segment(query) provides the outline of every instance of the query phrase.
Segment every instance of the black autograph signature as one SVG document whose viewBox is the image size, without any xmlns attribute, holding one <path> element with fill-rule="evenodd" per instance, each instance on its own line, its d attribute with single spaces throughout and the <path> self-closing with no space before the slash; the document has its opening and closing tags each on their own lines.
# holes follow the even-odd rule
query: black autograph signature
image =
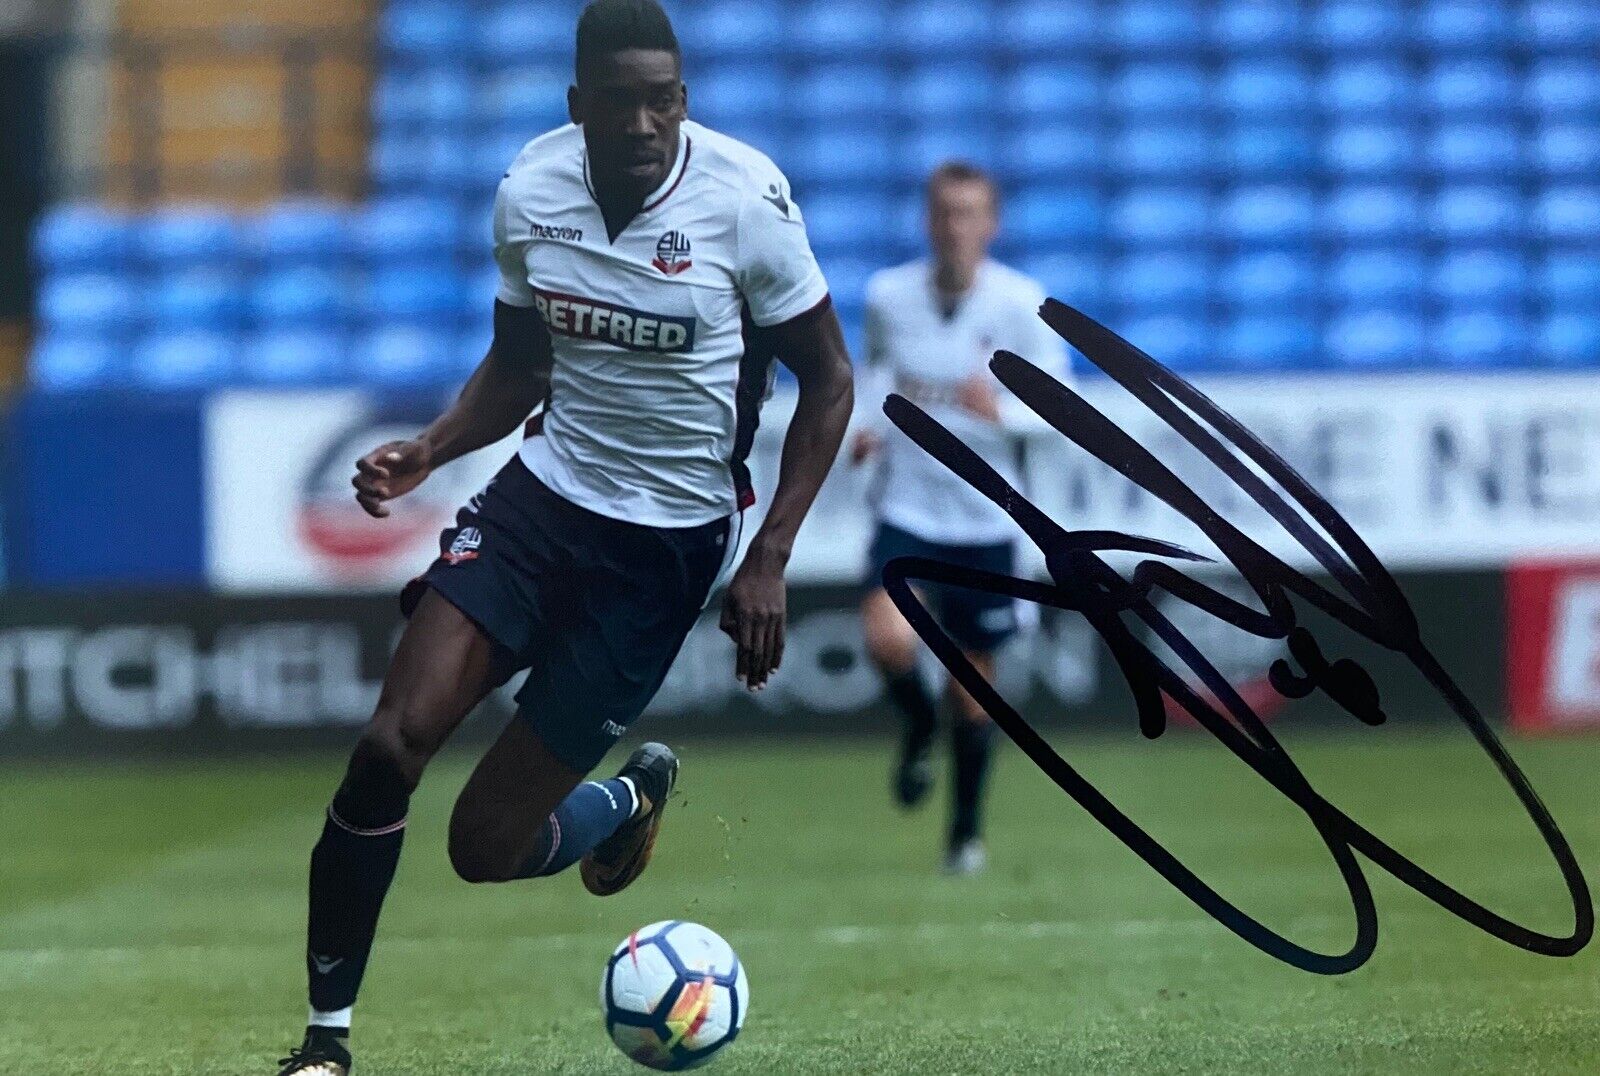
<svg viewBox="0 0 1600 1076">
<path fill-rule="evenodd" d="M 1008 512 L 1043 553 L 1052 582 L 1035 582 L 910 556 L 889 561 L 882 581 L 898 608 L 958 682 L 979 701 L 1002 729 L 1058 786 L 1188 898 L 1247 942 L 1290 965 L 1321 974 L 1347 973 L 1363 965 L 1375 950 L 1378 921 L 1370 886 L 1355 855 L 1357 851 L 1419 893 L 1483 931 L 1531 952 L 1562 957 L 1579 952 L 1593 937 L 1594 912 L 1588 885 L 1566 838 L 1486 721 L 1424 645 L 1413 610 L 1386 569 L 1344 519 L 1274 451 L 1181 377 L 1081 312 L 1051 299 L 1040 315 L 1055 331 L 1171 427 L 1283 527 L 1350 596 L 1348 601 L 1289 567 L 1212 510 L 1165 465 L 1077 394 L 1016 354 L 997 352 L 989 366 L 1002 383 L 1055 429 L 1194 522 L 1237 570 L 1262 604 L 1260 610 L 1232 599 L 1164 562 L 1210 560 L 1171 543 L 1113 532 L 1066 530 L 1047 517 L 939 423 L 901 396 L 889 395 L 883 410 L 918 445 Z M 1340 871 L 1355 910 L 1356 937 L 1348 951 L 1327 954 L 1304 948 L 1263 924 L 1223 897 L 1125 815 L 1047 744 L 976 670 L 919 601 L 910 584 L 918 580 L 997 593 L 1081 614 L 1102 637 L 1134 696 L 1144 736 L 1158 737 L 1166 727 L 1163 692 L 1311 819 Z M 1574 907 L 1574 927 L 1566 936 L 1538 933 L 1491 911 L 1412 862 L 1321 796 L 1246 702 L 1151 600 L 1157 588 L 1253 635 L 1285 641 L 1301 672 L 1280 657 L 1269 669 L 1269 681 L 1284 697 L 1299 698 L 1319 689 L 1369 726 L 1385 721 L 1377 685 L 1352 659 L 1328 660 L 1312 635 L 1297 623 L 1291 593 L 1358 633 L 1408 659 L 1476 738 L 1528 812 L 1557 863 Z M 1164 642 L 1214 696 L 1214 705 L 1135 637 L 1124 617 L 1133 616 Z M 1114 550 L 1151 555 L 1127 579 L 1096 554 Z M 1246 465 L 1246 458 L 1288 493 L 1288 501 Z"/>
</svg>

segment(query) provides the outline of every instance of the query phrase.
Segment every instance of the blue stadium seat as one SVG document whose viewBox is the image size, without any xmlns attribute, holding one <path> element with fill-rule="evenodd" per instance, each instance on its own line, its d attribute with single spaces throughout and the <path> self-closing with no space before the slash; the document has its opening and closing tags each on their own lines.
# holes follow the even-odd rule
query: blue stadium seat
<svg viewBox="0 0 1600 1076">
<path fill-rule="evenodd" d="M 1314 139 L 1309 126 L 1285 123 L 1276 125 L 1254 125 L 1237 128 L 1228 132 L 1224 147 L 1227 166 L 1246 176 L 1277 176 L 1299 178 L 1311 167 L 1316 157 Z"/>
<path fill-rule="evenodd" d="M 1172 245 L 1193 242 L 1205 236 L 1209 231 L 1212 208 L 1205 190 L 1197 188 L 1153 188 L 1135 187 L 1112 202 L 1108 215 L 1112 236 L 1123 242 Z"/>
<path fill-rule="evenodd" d="M 573 47 L 573 8 L 559 2 L 540 3 L 535 0 L 517 0 L 507 3 L 493 3 L 476 22 L 472 46 L 488 64 L 519 65 L 568 61 Z"/>
<path fill-rule="evenodd" d="M 1407 5 L 1393 3 L 1388 0 L 1329 0 L 1317 7 L 1313 20 L 1312 36 L 1314 43 L 1326 49 L 1363 53 L 1399 48 L 1405 43 Z"/>
<path fill-rule="evenodd" d="M 504 172 L 503 164 L 486 174 L 478 172 L 475 168 L 476 161 L 471 152 L 470 134 L 466 129 L 454 130 L 432 128 L 422 141 L 423 165 L 422 186 L 427 190 L 446 196 L 458 196 L 464 191 L 494 189 Z"/>
<path fill-rule="evenodd" d="M 454 248 L 460 231 L 460 211 L 455 201 L 422 197 L 382 199 L 368 203 L 362 211 L 357 237 L 359 248 L 375 265 L 392 264 L 398 260 L 442 258 Z"/>
<path fill-rule="evenodd" d="M 1521 197 L 1515 188 L 1489 185 L 1441 187 L 1435 198 L 1430 216 L 1430 227 L 1435 234 L 1456 241 L 1509 240 L 1522 235 L 1526 226 L 1526 210 Z"/>
<path fill-rule="evenodd" d="M 1434 110 L 1453 113 L 1474 112 L 1504 113 L 1514 108 L 1517 82 L 1509 62 L 1497 59 L 1458 59 L 1437 63 L 1423 80 L 1423 94 Z"/>
<path fill-rule="evenodd" d="M 1552 251 L 1546 254 L 1536 274 L 1536 286 L 1539 297 L 1552 308 L 1561 309 L 1581 308 L 1589 312 L 1591 317 L 1600 312 L 1600 260 L 1589 250 L 1582 249 L 1574 251 Z"/>
<path fill-rule="evenodd" d="M 34 347 L 29 364 L 30 383 L 35 387 L 49 391 L 73 391 L 114 385 L 126 374 L 126 347 L 116 341 L 102 336 L 50 334 L 40 339 Z"/>
<path fill-rule="evenodd" d="M 1017 196 L 1006 209 L 1007 230 L 1026 244 L 1041 244 L 1098 238 L 1102 224 L 1102 209 L 1099 197 L 1091 186 L 1046 187 L 1039 186 L 1029 188 Z"/>
<path fill-rule="evenodd" d="M 992 130 L 986 126 L 959 127 L 937 125 L 913 130 L 901 142 L 897 158 L 902 174 L 920 184 L 932 170 L 941 164 L 953 160 L 963 160 L 987 169 L 996 164 L 996 149 Z"/>
<path fill-rule="evenodd" d="M 1205 24 L 1201 5 L 1190 0 L 1124 0 L 1109 11 L 1108 36 L 1111 43 L 1128 53 L 1143 55 L 1164 51 L 1188 52 L 1204 38 Z"/>
<path fill-rule="evenodd" d="M 1199 255 L 1160 252 L 1132 254 L 1114 261 L 1110 268 L 1106 297 L 1131 311 L 1148 312 L 1174 308 L 1200 308 L 1208 297 L 1212 274 L 1205 258 Z"/>
<path fill-rule="evenodd" d="M 1530 65 L 1527 87 L 1529 105 L 1545 113 L 1569 116 L 1574 119 L 1591 120 L 1600 108 L 1600 69 L 1590 60 L 1564 56 L 1537 58 Z"/>
<path fill-rule="evenodd" d="M 427 178 L 429 162 L 427 140 L 420 134 L 403 133 L 396 130 L 380 130 L 374 135 L 369 148 L 370 165 L 374 183 L 380 193 L 392 195 L 415 192 L 423 187 Z"/>
<path fill-rule="evenodd" d="M 1588 0 L 1533 0 L 1527 6 L 1524 16 L 1523 35 L 1538 47 L 1568 49 L 1580 52 L 1587 50 L 1591 61 L 1600 49 L 1600 10 Z"/>
<path fill-rule="evenodd" d="M 1528 358 L 1528 336 L 1524 322 L 1518 316 L 1486 310 L 1465 310 L 1447 314 L 1428 330 L 1428 338 L 1436 363 L 1452 366 L 1513 365 L 1525 363 Z"/>
<path fill-rule="evenodd" d="M 251 256 L 264 263 L 277 266 L 300 264 L 333 265 L 347 258 L 353 251 L 352 209 L 342 204 L 305 199 L 274 203 L 246 224 L 246 246 Z"/>
<path fill-rule="evenodd" d="M 476 120 L 481 109 L 478 82 L 472 75 L 453 63 L 448 65 L 430 65 L 408 75 L 414 81 L 419 111 L 417 119 L 425 125 L 450 128 Z"/>
<path fill-rule="evenodd" d="M 1255 116 L 1266 115 L 1301 115 L 1310 106 L 1311 84 L 1308 70 L 1300 64 L 1282 60 L 1243 60 L 1226 65 L 1218 86 L 1218 99 L 1222 105 L 1236 113 Z"/>
<path fill-rule="evenodd" d="M 572 80 L 571 72 L 556 66 L 518 66 L 482 80 L 479 86 L 478 118 L 500 127 L 516 127 L 522 129 L 524 142 L 568 122 L 566 91 Z"/>
<path fill-rule="evenodd" d="M 1114 170 L 1132 176 L 1178 179 L 1204 174 L 1212 168 L 1213 140 L 1207 133 L 1188 124 L 1161 124 L 1153 123 L 1124 127 L 1110 141 L 1109 163 Z"/>
<path fill-rule="evenodd" d="M 1576 124 L 1546 124 L 1539 129 L 1533 147 L 1533 157 L 1541 170 L 1554 176 L 1591 177 L 1600 173 L 1600 123 Z"/>
<path fill-rule="evenodd" d="M 829 256 L 843 252 L 855 252 L 863 247 L 863 237 L 875 233 L 892 212 L 889 198 L 881 192 L 865 191 L 835 191 L 824 188 L 806 199 L 802 206 L 809 236 L 814 249 L 827 267 Z"/>
<path fill-rule="evenodd" d="M 1337 125 L 1328 129 L 1323 143 L 1323 161 L 1330 170 L 1356 176 L 1387 176 L 1405 172 L 1413 165 L 1416 154 L 1415 134 L 1406 126 L 1386 124 L 1364 123 L 1348 125 Z"/>
<path fill-rule="evenodd" d="M 229 212 L 206 206 L 174 206 L 156 210 L 136 218 L 133 233 L 136 250 L 152 266 L 227 266 L 237 263 L 241 252 L 239 223 Z"/>
<path fill-rule="evenodd" d="M 1395 309 L 1353 310 L 1336 317 L 1330 323 L 1325 337 L 1329 358 L 1338 363 L 1353 367 L 1380 365 L 1415 364 L 1422 360 L 1426 341 L 1420 317 Z"/>
<path fill-rule="evenodd" d="M 1340 188 L 1327 201 L 1324 231 L 1331 237 L 1347 241 L 1364 240 L 1404 239 L 1416 236 L 1420 225 L 1420 214 L 1416 192 L 1402 187 L 1371 185 L 1360 185 Z"/>
<path fill-rule="evenodd" d="M 1209 327 L 1202 315 L 1194 314 L 1189 316 L 1163 315 L 1139 319 L 1113 326 L 1124 338 L 1169 368 L 1181 371 L 1203 368 L 1214 363 L 1216 347 Z"/>
<path fill-rule="evenodd" d="M 411 71 L 396 67 L 380 71 L 374 81 L 370 96 L 371 113 L 374 126 L 381 131 L 412 131 L 421 126 L 426 109 L 423 86 Z"/>
<path fill-rule="evenodd" d="M 1236 370 L 1278 369 L 1308 365 L 1316 357 L 1319 343 L 1314 326 L 1306 319 L 1276 314 L 1242 315 L 1231 320 L 1224 328 L 1217 343 L 1217 365 L 1222 368 Z"/>
<path fill-rule="evenodd" d="M 975 63 L 952 63 L 948 64 L 920 64 L 911 68 L 900 81 L 897 104 L 900 114 L 926 122 L 978 123 L 988 120 L 992 112 L 996 88 L 989 67 Z"/>
<path fill-rule="evenodd" d="M 725 120 L 772 121 L 785 107 L 787 98 L 794 96 L 780 78 L 776 77 L 769 66 L 756 63 L 725 63 L 712 66 L 705 74 L 697 76 L 689 86 L 692 115 L 715 129 Z"/>
<path fill-rule="evenodd" d="M 1303 186 L 1271 185 L 1253 185 L 1236 189 L 1223 198 L 1220 208 L 1221 222 L 1227 234 L 1237 242 L 1252 244 L 1300 244 L 1312 235 L 1315 223 L 1315 209 L 1311 191 Z"/>
<path fill-rule="evenodd" d="M 508 124 L 491 126 L 481 131 L 470 144 L 471 172 L 478 178 L 472 186 L 479 192 L 487 192 L 490 198 L 498 184 L 527 143 L 531 140 L 528 128 L 519 125 Z M 490 216 L 482 216 L 479 221 L 486 222 L 490 220 Z"/>
<path fill-rule="evenodd" d="M 896 263 L 925 255 L 927 248 L 927 212 L 924 192 L 919 189 L 900 194 L 892 198 L 889 214 L 885 221 L 885 231 L 882 237 L 885 245 L 882 256 L 885 263 Z"/>
<path fill-rule="evenodd" d="M 1289 3 L 1264 3 L 1259 0 L 1229 0 L 1214 7 L 1210 32 L 1210 39 L 1227 54 L 1236 55 L 1257 51 L 1282 53 L 1296 48 L 1301 42 L 1305 32 L 1300 5 Z"/>
<path fill-rule="evenodd" d="M 1082 124 L 1068 122 L 1057 126 L 1025 126 L 1014 132 L 999 156 L 998 167 L 1006 174 L 1026 182 L 1044 179 L 1073 179 L 1098 173 L 1105 166 L 1105 149 L 1101 138 L 1093 128 Z"/>
<path fill-rule="evenodd" d="M 785 88 L 786 106 L 790 116 L 822 122 L 836 118 L 886 117 L 892 114 L 894 103 L 894 84 L 884 66 L 868 63 L 809 65 L 794 81 L 792 92 Z M 691 87 L 691 97 L 698 92 L 697 85 Z"/>
<path fill-rule="evenodd" d="M 461 364 L 456 354 L 457 338 L 456 334 L 414 326 L 387 326 L 376 330 L 361 338 L 355 347 L 351 365 L 353 373 L 363 382 L 389 387 L 438 384 L 458 376 Z"/>
<path fill-rule="evenodd" d="M 1493 178 L 1517 170 L 1523 164 L 1523 154 L 1519 132 L 1513 124 L 1477 124 L 1449 124 L 1436 130 L 1426 138 L 1424 156 L 1436 171 L 1447 177 L 1480 175 Z"/>
<path fill-rule="evenodd" d="M 476 34 L 471 8 L 444 0 L 390 0 L 383 8 L 379 23 L 379 41 L 385 48 L 404 57 L 443 59 L 458 55 L 471 45 Z"/>
<path fill-rule="evenodd" d="M 239 276 L 232 272 L 202 269 L 193 269 L 165 273 L 158 277 L 149 297 L 151 318 L 157 329 L 172 332 L 193 329 L 232 332 L 238 329 L 244 313 Z"/>
<path fill-rule="evenodd" d="M 1390 302 L 1398 303 L 1416 299 L 1421 293 L 1424 281 L 1424 267 L 1422 257 L 1414 251 L 1402 248 L 1347 251 L 1334 260 L 1327 277 L 1327 287 L 1331 296 L 1353 307 L 1363 307 Z"/>
<path fill-rule="evenodd" d="M 1545 317 L 1539 325 L 1537 333 L 1538 356 L 1545 362 L 1553 365 L 1594 367 L 1600 364 L 1600 318 L 1592 312 L 1579 313 L 1556 312 Z"/>
<path fill-rule="evenodd" d="M 412 324 L 428 324 L 441 329 L 467 313 L 466 283 L 447 263 L 432 267 L 378 268 L 370 275 L 365 292 L 365 312 L 371 324 L 381 325 L 397 322 Z"/>
<path fill-rule="evenodd" d="M 797 137 L 789 149 L 793 176 L 804 176 L 815 182 L 880 182 L 895 164 L 888 134 L 878 128 L 829 125 Z"/>
<path fill-rule="evenodd" d="M 1317 84 L 1323 107 L 1334 113 L 1376 113 L 1386 120 L 1393 120 L 1415 107 L 1416 94 L 1412 77 L 1404 65 L 1396 60 L 1357 59 L 1332 63 Z"/>
<path fill-rule="evenodd" d="M 1138 116 L 1191 114 L 1204 108 L 1208 94 L 1208 79 L 1200 65 L 1191 63 L 1133 63 L 1122 68 L 1112 79 L 1107 102 L 1114 108 L 1124 113 Z"/>
<path fill-rule="evenodd" d="M 1533 213 L 1538 232 L 1550 240 L 1584 242 L 1593 245 L 1600 244 L 1600 186 L 1565 186 L 1548 189 L 1538 199 Z"/>
<path fill-rule="evenodd" d="M 67 337 L 95 336 L 102 337 L 119 335 L 130 331 L 145 314 L 145 305 L 142 294 L 122 276 L 95 273 L 57 275 L 45 278 L 40 285 L 37 303 L 39 321 L 46 332 Z"/>
<path fill-rule="evenodd" d="M 1014 48 L 1021 50 L 1035 50 L 1041 54 L 1056 56 L 1087 52 L 1101 41 L 1104 30 L 1104 17 L 1096 5 L 1061 3 L 1057 0 L 1019 0 L 1003 6 L 998 15 L 997 24 L 1004 29 L 1007 42 Z"/>
<path fill-rule="evenodd" d="M 1079 123 L 1079 117 L 1092 114 L 1101 107 L 1102 86 L 1091 64 L 1057 61 L 1044 61 L 1021 64 L 1002 87 L 1001 105 L 1017 117 Z"/>
<path fill-rule="evenodd" d="M 251 322 L 263 329 L 329 327 L 342 323 L 350 316 L 356 305 L 356 289 L 347 275 L 326 268 L 302 267 L 268 273 L 255 279 L 247 291 L 248 310 Z"/>
<path fill-rule="evenodd" d="M 191 390 L 216 387 L 228 384 L 234 379 L 237 338 L 231 334 L 196 330 L 171 334 L 152 334 L 142 339 L 131 352 L 131 376 L 138 384 L 150 389 Z"/>
<path fill-rule="evenodd" d="M 1508 4 L 1500 0 L 1433 0 L 1419 11 L 1414 29 L 1421 43 L 1426 47 L 1436 50 L 1490 50 L 1502 47 L 1510 40 L 1513 22 Z"/>
<path fill-rule="evenodd" d="M 76 270 L 121 271 L 131 254 L 131 223 L 126 214 L 114 208 L 94 203 L 76 202 L 59 204 L 50 208 L 41 216 L 34 232 L 33 247 L 35 262 L 43 274 Z"/>
<path fill-rule="evenodd" d="M 1064 251 L 1043 251 L 1026 255 L 1017 261 L 1018 268 L 1039 282 L 1047 294 L 1077 308 L 1094 307 L 1101 303 L 1106 277 L 1101 259 L 1094 254 Z"/>
<path fill-rule="evenodd" d="M 889 42 L 896 42 L 907 53 L 914 56 L 956 56 L 966 53 L 981 53 L 996 32 L 986 5 L 965 0 L 920 0 L 916 3 L 900 5 L 891 17 Z"/>
<path fill-rule="evenodd" d="M 788 33 L 791 45 L 803 54 L 817 57 L 880 54 L 888 33 L 886 5 L 872 0 L 812 0 L 799 5 L 790 17 Z"/>
<path fill-rule="evenodd" d="M 1480 307 L 1508 307 L 1520 304 L 1528 294 L 1529 277 L 1526 265 L 1520 255 L 1511 251 L 1488 249 L 1469 249 L 1449 252 L 1442 257 L 1431 273 L 1430 290 L 1435 298 L 1446 305 Z"/>
<path fill-rule="evenodd" d="M 681 12 L 679 32 L 683 41 L 692 42 L 696 54 L 753 56 L 781 54 L 787 39 L 784 13 L 778 5 L 746 3 L 742 0 L 708 0 Z"/>
<path fill-rule="evenodd" d="M 866 284 L 871 274 L 883 266 L 879 263 L 865 258 L 842 256 L 829 258 L 823 266 L 832 299 L 839 308 L 842 316 L 858 316 L 864 308 Z"/>
<path fill-rule="evenodd" d="M 1314 296 L 1319 281 L 1315 264 L 1309 256 L 1277 251 L 1261 251 L 1241 255 L 1228 262 L 1220 276 L 1220 290 L 1230 304 L 1238 308 L 1259 308 L 1266 313 L 1280 313 L 1286 308 L 1300 308 Z"/>
<path fill-rule="evenodd" d="M 242 349 L 239 374 L 248 381 L 265 385 L 307 385 L 333 382 L 344 379 L 348 374 L 346 363 L 348 349 L 342 333 L 323 330 L 291 330 L 262 333 L 248 338 Z"/>
</svg>

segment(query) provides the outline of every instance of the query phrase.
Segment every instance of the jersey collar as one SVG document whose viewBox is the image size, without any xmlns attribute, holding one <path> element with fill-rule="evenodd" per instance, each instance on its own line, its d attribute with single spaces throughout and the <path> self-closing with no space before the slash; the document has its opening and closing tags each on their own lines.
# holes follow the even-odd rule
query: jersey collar
<svg viewBox="0 0 1600 1076">
<path fill-rule="evenodd" d="M 657 188 L 646 198 L 636 216 L 656 209 L 667 200 L 680 184 L 686 171 L 692 151 L 692 138 L 680 127 L 678 151 L 672 168 Z M 592 200 L 598 205 L 599 201 L 592 182 L 586 146 L 582 155 L 583 176 L 586 188 Z"/>
</svg>

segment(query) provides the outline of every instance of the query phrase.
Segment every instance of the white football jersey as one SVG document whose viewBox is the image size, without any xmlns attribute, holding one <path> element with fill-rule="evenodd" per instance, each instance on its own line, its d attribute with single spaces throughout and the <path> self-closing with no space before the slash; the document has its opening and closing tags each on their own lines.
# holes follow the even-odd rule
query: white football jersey
<svg viewBox="0 0 1600 1076">
<path fill-rule="evenodd" d="M 495 208 L 495 256 L 501 272 L 500 302 L 538 309 L 555 345 L 551 400 L 539 435 L 525 441 L 519 453 L 532 472 L 560 496 L 609 517 L 660 527 L 691 527 L 728 515 L 753 500 L 743 462 L 773 375 L 771 356 L 745 347 L 745 319 L 759 328 L 782 323 L 820 305 L 828 292 L 785 177 L 765 154 L 690 121 L 681 126 L 679 150 L 669 175 L 612 242 L 590 185 L 582 128 L 568 124 L 527 144 L 500 185 Z"/>
<path fill-rule="evenodd" d="M 923 450 L 881 414 L 882 399 L 890 392 L 900 393 L 946 427 L 1015 487 L 1021 489 L 1015 438 L 1008 431 L 1044 424 L 994 378 L 987 365 L 996 349 L 1011 350 L 1062 381 L 1070 375 L 1065 344 L 1037 315 L 1046 293 L 1036 281 L 991 259 L 981 263 L 972 286 L 948 319 L 940 308 L 931 262 L 920 260 L 877 272 L 868 281 L 866 310 L 867 402 L 886 441 L 873 484 L 873 503 L 880 519 L 927 541 L 965 545 L 999 543 L 1015 539 L 1020 533 L 1006 513 Z M 977 374 L 991 379 L 999 397 L 1000 423 L 990 422 L 955 402 L 959 383 Z"/>
</svg>

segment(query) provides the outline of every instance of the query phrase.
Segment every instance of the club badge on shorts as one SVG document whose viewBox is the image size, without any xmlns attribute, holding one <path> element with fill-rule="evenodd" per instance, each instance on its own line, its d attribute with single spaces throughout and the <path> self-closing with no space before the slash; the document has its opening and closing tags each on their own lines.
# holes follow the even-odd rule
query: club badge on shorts
<svg viewBox="0 0 1600 1076">
<path fill-rule="evenodd" d="M 453 565 L 477 558 L 482 541 L 482 535 L 478 527 L 463 527 L 452 542 L 443 559 Z"/>
</svg>

